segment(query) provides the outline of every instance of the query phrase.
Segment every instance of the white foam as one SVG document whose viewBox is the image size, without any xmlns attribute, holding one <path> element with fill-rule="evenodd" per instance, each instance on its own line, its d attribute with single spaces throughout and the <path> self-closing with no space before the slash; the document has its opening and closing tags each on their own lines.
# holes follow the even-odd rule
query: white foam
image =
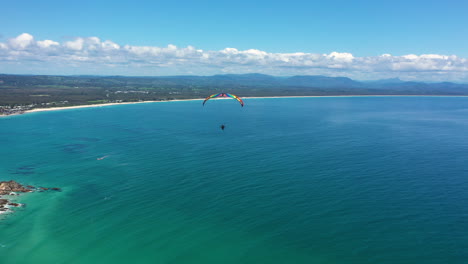
<svg viewBox="0 0 468 264">
<path fill-rule="evenodd" d="M 6 214 L 12 211 L 8 208 L 10 207 L 5 206 L 3 207 L 8 209 L 5 211 L 0 211 L 0 216 L 2 214 Z"/>
</svg>

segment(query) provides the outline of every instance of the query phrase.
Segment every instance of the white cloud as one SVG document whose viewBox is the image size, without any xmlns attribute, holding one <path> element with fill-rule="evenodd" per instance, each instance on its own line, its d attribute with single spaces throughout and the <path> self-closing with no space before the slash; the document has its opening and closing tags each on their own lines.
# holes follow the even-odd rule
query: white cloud
<svg viewBox="0 0 468 264">
<path fill-rule="evenodd" d="M 37 45 L 41 48 L 47 48 L 55 46 L 59 46 L 59 43 L 51 40 L 45 40 L 43 41 L 37 41 Z"/>
<path fill-rule="evenodd" d="M 344 76 L 360 79 L 371 79 L 397 77 L 409 79 L 420 78 L 424 80 L 431 80 L 468 81 L 468 60 L 454 55 L 426 54 L 417 55 L 411 54 L 400 56 L 386 54 L 364 57 L 355 57 L 352 53 L 334 51 L 328 54 L 308 53 L 301 52 L 291 53 L 272 53 L 256 49 L 240 50 L 231 47 L 216 51 L 205 51 L 191 46 L 179 47 L 170 44 L 166 47 L 123 45 L 107 40 L 103 41 L 97 37 L 78 37 L 72 40 L 61 42 L 50 40 L 41 40 L 37 41 L 27 32 L 0 44 L 0 72 L 6 72 L 13 63 L 25 69 L 34 70 L 31 65 L 40 65 L 41 70 L 48 69 L 47 74 L 80 73 L 136 75 L 183 74 L 190 73 L 204 75 L 222 73 L 236 73 L 257 72 L 276 75 L 315 74 L 321 74 L 333 76 Z"/>
<path fill-rule="evenodd" d="M 120 49 L 120 46 L 117 44 L 111 41 L 107 40 L 102 43 L 101 44 L 102 49 L 107 50 L 116 50 Z"/>
<path fill-rule="evenodd" d="M 413 54 L 410 54 L 402 56 L 402 58 L 409 60 L 416 60 L 420 57 L 418 56 Z"/>
<path fill-rule="evenodd" d="M 353 58 L 355 57 L 351 54 L 349 53 L 345 53 L 333 52 L 328 55 L 325 54 L 326 57 L 330 59 L 337 60 L 335 61 L 352 62 Z"/>
<path fill-rule="evenodd" d="M 34 41 L 34 40 L 33 36 L 27 33 L 23 33 L 15 38 L 10 39 L 8 45 L 13 49 L 21 50 L 26 48 L 31 45 Z"/>
<path fill-rule="evenodd" d="M 76 38 L 76 39 L 72 41 L 68 41 L 64 43 L 64 46 L 69 49 L 77 51 L 79 51 L 83 49 L 84 39 L 82 38 Z"/>
</svg>

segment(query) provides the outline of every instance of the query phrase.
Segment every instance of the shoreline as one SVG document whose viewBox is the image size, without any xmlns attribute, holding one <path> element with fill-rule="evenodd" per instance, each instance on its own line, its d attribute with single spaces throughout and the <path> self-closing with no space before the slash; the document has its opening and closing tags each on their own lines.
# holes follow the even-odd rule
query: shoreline
<svg viewBox="0 0 468 264">
<path fill-rule="evenodd" d="M 170 102 L 193 101 L 200 101 L 205 99 L 203 98 L 195 98 L 191 99 L 181 99 L 169 100 L 147 101 L 132 102 L 110 103 L 101 104 L 83 105 L 61 107 L 41 108 L 32 109 L 20 113 L 8 115 L 0 115 L 0 118 L 4 117 L 21 115 L 31 113 L 39 112 L 56 111 L 70 109 L 90 108 L 97 107 L 103 107 L 117 105 L 141 104 L 144 103 L 159 103 Z M 322 95 L 324 96 L 316 95 L 311 96 L 280 96 L 250 97 L 243 97 L 240 99 L 263 99 L 286 98 L 317 98 L 322 97 L 326 98 L 337 97 L 468 97 L 468 95 Z"/>
<path fill-rule="evenodd" d="M 103 107 L 117 105 L 124 105 L 135 104 L 148 103 L 169 102 L 186 101 L 190 101 L 203 100 L 205 99 L 177 99 L 175 100 L 170 100 L 148 101 L 131 102 L 111 103 L 100 104 L 82 105 L 70 106 L 62 107 L 40 108 L 33 109 L 25 111 L 21 113 L 14 114 L 8 115 L 0 115 L 0 119 L 2 117 L 14 116 L 26 114 L 30 113 L 41 112 L 54 111 L 72 109 L 86 108 Z"/>
<path fill-rule="evenodd" d="M 88 108 L 95 107 L 102 107 L 116 105 L 140 104 L 144 103 L 148 103 L 169 102 L 184 101 L 188 101 L 205 100 L 203 99 L 178 99 L 174 100 L 170 100 L 152 101 L 129 102 L 113 103 L 98 104 L 88 105 L 81 105 L 65 107 L 61 107 L 43 108 L 38 108 L 30 110 L 25 111 L 24 114 L 29 113 L 37 112 L 52 111 L 62 110 L 69 109 Z"/>
</svg>

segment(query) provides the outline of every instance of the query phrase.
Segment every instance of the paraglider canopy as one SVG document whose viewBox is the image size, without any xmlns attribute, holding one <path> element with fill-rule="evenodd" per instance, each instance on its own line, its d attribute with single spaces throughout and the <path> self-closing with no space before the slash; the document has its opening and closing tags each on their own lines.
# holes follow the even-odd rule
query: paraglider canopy
<svg viewBox="0 0 468 264">
<path fill-rule="evenodd" d="M 229 97 L 235 99 L 240 103 L 242 107 L 244 106 L 244 102 L 237 96 L 232 94 L 226 93 L 219 93 L 208 96 L 203 102 L 203 106 L 209 99 L 220 97 Z"/>
</svg>

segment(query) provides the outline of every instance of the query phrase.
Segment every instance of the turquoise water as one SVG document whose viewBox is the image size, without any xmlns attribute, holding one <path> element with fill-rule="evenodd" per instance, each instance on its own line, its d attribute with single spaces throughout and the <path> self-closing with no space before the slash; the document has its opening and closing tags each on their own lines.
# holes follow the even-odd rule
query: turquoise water
<svg viewBox="0 0 468 264">
<path fill-rule="evenodd" d="M 0 180 L 13 179 L 30 185 L 62 188 L 62 192 L 31 193 L 18 199 L 28 205 L 0 220 L 0 264 L 43 263 L 467 263 L 468 252 L 468 97 L 331 97 L 326 98 L 245 99 L 246 106 L 242 108 L 233 100 L 211 101 L 204 107 L 197 101 L 126 105 L 36 113 L 0 119 Z M 218 128 L 221 123 L 227 124 L 224 132 Z"/>
</svg>

